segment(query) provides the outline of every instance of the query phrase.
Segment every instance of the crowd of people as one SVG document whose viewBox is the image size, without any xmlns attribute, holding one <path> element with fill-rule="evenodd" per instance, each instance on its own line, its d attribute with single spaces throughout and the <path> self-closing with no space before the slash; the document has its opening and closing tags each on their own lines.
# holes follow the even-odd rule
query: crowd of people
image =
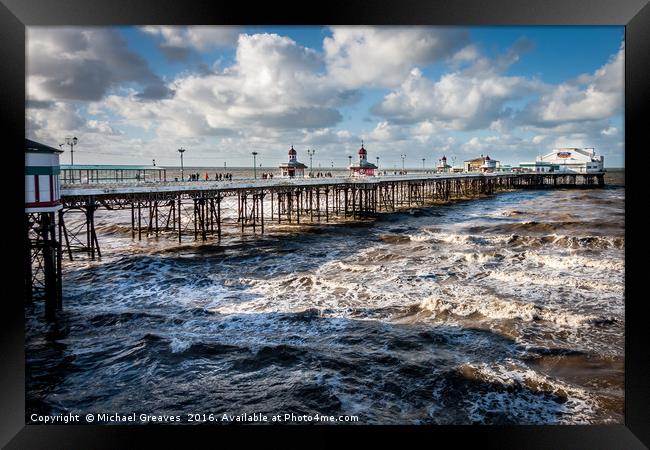
<svg viewBox="0 0 650 450">
<path fill-rule="evenodd" d="M 211 178 L 207 172 L 202 176 L 199 172 L 188 175 L 188 181 L 197 181 L 201 180 L 210 181 L 232 181 L 232 173 L 215 173 L 214 178 Z M 332 177 L 334 176 L 331 172 L 309 172 L 308 176 L 311 178 Z M 270 172 L 261 172 L 261 178 L 265 180 L 274 178 L 274 174 Z M 399 171 L 394 171 L 392 175 L 406 175 L 408 172 L 404 169 Z M 389 173 L 385 170 L 383 171 L 377 171 L 375 175 L 386 175 Z M 177 176 L 174 181 L 179 181 Z M 424 173 L 434 173 L 428 171 Z"/>
<path fill-rule="evenodd" d="M 207 172 L 202 176 L 199 172 L 195 173 L 189 174 L 188 181 L 198 181 L 202 179 L 206 181 L 232 181 L 232 173 L 216 173 L 214 178 L 210 178 L 209 174 Z M 177 176 L 174 181 L 179 181 Z"/>
<path fill-rule="evenodd" d="M 333 176 L 331 172 L 317 172 L 315 173 L 310 171 L 309 176 L 313 178 L 314 177 L 320 178 L 321 177 L 331 177 Z"/>
<path fill-rule="evenodd" d="M 197 172 L 189 175 L 188 181 L 197 181 L 201 180 L 210 181 L 232 181 L 232 173 L 216 173 L 212 179 L 207 172 L 203 175 Z M 333 174 L 330 172 L 310 172 L 309 176 L 313 178 L 329 177 L 333 177 Z M 274 179 L 274 174 L 270 172 L 264 172 L 260 175 L 262 179 Z M 175 177 L 174 181 L 179 181 L 179 177 Z"/>
</svg>

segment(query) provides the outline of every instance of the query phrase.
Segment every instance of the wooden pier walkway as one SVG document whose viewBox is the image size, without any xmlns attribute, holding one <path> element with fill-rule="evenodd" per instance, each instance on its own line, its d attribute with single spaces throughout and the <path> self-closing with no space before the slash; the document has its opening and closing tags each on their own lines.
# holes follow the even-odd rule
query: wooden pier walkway
<svg viewBox="0 0 650 450">
<path fill-rule="evenodd" d="M 240 231 L 264 232 L 265 225 L 270 221 L 279 224 L 295 224 L 369 218 L 379 213 L 398 211 L 403 208 L 423 206 L 454 199 L 478 197 L 509 190 L 524 189 L 599 187 L 604 185 L 604 173 L 508 173 L 481 174 L 438 174 L 357 178 L 342 177 L 324 178 L 244 180 L 224 181 L 164 182 L 133 185 L 64 185 L 61 189 L 62 209 L 59 213 L 64 251 L 72 261 L 74 253 L 83 253 L 93 259 L 101 254 L 95 226 L 95 213 L 99 210 L 131 210 L 131 238 L 176 234 L 179 244 L 184 236 L 193 236 L 194 240 L 206 240 L 210 237 L 221 238 L 224 226 L 234 226 Z M 232 199 L 227 206 L 235 210 L 234 218 L 228 221 L 223 213 L 224 199 Z M 81 214 L 81 221 L 65 220 L 74 214 Z M 68 222 L 75 222 L 75 226 L 68 226 Z"/>
</svg>

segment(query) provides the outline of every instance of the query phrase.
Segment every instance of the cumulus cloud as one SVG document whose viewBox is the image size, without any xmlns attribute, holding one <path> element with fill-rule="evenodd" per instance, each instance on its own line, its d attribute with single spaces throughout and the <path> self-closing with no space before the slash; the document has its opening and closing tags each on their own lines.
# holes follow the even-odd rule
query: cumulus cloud
<svg viewBox="0 0 650 450">
<path fill-rule="evenodd" d="M 141 99 L 157 99 L 169 97 L 171 92 L 160 78 L 151 71 L 144 59 L 129 50 L 126 43 L 114 30 L 106 28 L 63 28 L 27 27 L 27 94 L 31 101 L 71 100 L 90 101 L 100 100 L 112 89 L 126 83 L 135 83 L 143 89 L 137 96 Z"/>
<path fill-rule="evenodd" d="M 619 50 L 609 61 L 592 74 L 586 74 L 568 82 L 562 83 L 555 87 L 528 108 L 524 119 L 539 126 L 553 126 L 565 122 L 596 120 L 606 119 L 623 110 L 624 60 L 624 43 Z"/>
<path fill-rule="evenodd" d="M 85 126 L 86 122 L 75 108 L 63 102 L 54 102 L 49 108 L 44 108 L 28 109 L 26 117 L 26 128 L 27 134 L 33 134 L 37 130 L 48 130 L 48 132 L 55 132 L 60 135 L 55 139 L 61 139 L 61 137 Z"/>
<path fill-rule="evenodd" d="M 175 62 L 186 60 L 190 55 L 192 50 L 203 52 L 216 48 L 223 47 L 232 47 L 236 45 L 239 32 L 238 27 L 224 26 L 193 26 L 189 27 L 181 26 L 144 26 L 139 28 L 144 32 L 160 39 L 160 49 L 169 61 Z"/>
<path fill-rule="evenodd" d="M 87 137 L 96 142 L 100 142 L 109 137 L 116 136 L 122 136 L 124 133 L 116 129 L 111 121 L 96 119 L 89 119 L 83 115 L 75 105 L 65 102 L 52 102 L 51 106 L 44 108 L 32 108 L 27 110 L 25 127 L 27 136 L 55 147 L 62 142 L 65 136 L 73 134 L 83 140 L 86 146 Z"/>
<path fill-rule="evenodd" d="M 402 140 L 407 139 L 407 135 L 403 127 L 397 126 L 384 121 L 377 124 L 375 128 L 370 132 L 362 136 L 366 139 L 370 139 L 384 141 L 398 141 Z"/>
<path fill-rule="evenodd" d="M 452 63 L 457 64 L 474 61 L 478 59 L 480 55 L 480 53 L 476 45 L 470 44 L 460 50 L 452 56 L 451 61 Z"/>
<path fill-rule="evenodd" d="M 337 107 L 353 102 L 357 97 L 356 92 L 336 86 L 322 73 L 323 67 L 322 57 L 315 51 L 299 45 L 292 39 L 274 34 L 241 34 L 239 38 L 234 65 L 220 72 L 206 75 L 193 74 L 180 77 L 174 82 L 175 98 L 160 101 L 153 105 L 143 105 L 133 108 L 133 96 L 112 96 L 104 103 L 107 108 L 132 122 L 146 128 L 157 126 L 161 128 L 171 127 L 182 135 L 202 135 L 221 134 L 221 130 L 229 128 L 265 127 L 272 128 L 313 129 L 331 127 L 343 119 Z"/>
<path fill-rule="evenodd" d="M 355 87 L 372 85 L 393 87 L 399 85 L 414 66 L 426 65 L 443 60 L 451 56 L 469 42 L 469 34 L 464 30 L 449 28 L 419 27 L 392 27 L 338 26 L 331 27 L 332 37 L 324 38 L 323 47 L 330 77 L 342 86 Z"/>
<path fill-rule="evenodd" d="M 384 97 L 383 101 L 372 108 L 373 113 L 389 120 L 399 123 L 414 123 L 428 120 L 441 129 L 458 130 L 469 130 L 488 127 L 502 131 L 513 112 L 506 107 L 507 102 L 539 91 L 544 85 L 537 80 L 516 76 L 507 76 L 502 73 L 512 64 L 518 60 L 520 53 L 532 48 L 528 40 L 519 40 L 504 54 L 498 56 L 493 60 L 477 55 L 476 48 L 465 48 L 455 55 L 457 59 L 474 61 L 470 66 L 444 74 L 436 81 L 424 76 L 419 68 L 413 69 L 401 85 Z"/>
<path fill-rule="evenodd" d="M 488 127 L 496 120 L 507 117 L 511 112 L 504 106 L 507 101 L 524 95 L 538 88 L 539 83 L 525 78 L 488 74 L 469 76 L 461 72 L 445 74 L 437 82 L 423 76 L 420 70 L 414 69 L 404 83 L 396 90 L 385 96 L 382 102 L 371 109 L 374 114 L 399 123 L 414 123 L 427 120 L 437 123 L 439 127 L 452 130 L 467 130 Z"/>
</svg>

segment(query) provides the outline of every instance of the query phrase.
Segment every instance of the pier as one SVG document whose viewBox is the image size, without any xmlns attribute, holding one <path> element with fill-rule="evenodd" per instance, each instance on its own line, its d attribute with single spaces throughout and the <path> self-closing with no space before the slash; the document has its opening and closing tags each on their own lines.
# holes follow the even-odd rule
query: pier
<svg viewBox="0 0 650 450">
<path fill-rule="evenodd" d="M 57 310 L 62 309 L 62 268 L 64 261 L 79 258 L 94 260 L 102 256 L 95 218 L 99 210 L 103 214 L 122 211 L 130 212 L 130 233 L 133 240 L 163 237 L 192 242 L 220 241 L 224 234 L 262 234 L 269 225 L 292 226 L 369 220 L 382 214 L 453 201 L 484 197 L 501 192 L 526 189 L 595 188 L 604 186 L 604 173 L 524 173 L 518 172 L 435 174 L 317 178 L 242 179 L 231 181 L 155 182 L 100 184 L 64 184 L 59 187 L 58 175 L 54 172 L 58 155 L 54 149 L 38 147 L 38 143 L 29 143 L 31 154 L 40 155 L 45 154 L 54 159 L 50 166 L 28 166 L 26 177 L 28 185 L 25 221 L 27 245 L 25 264 L 27 272 L 25 282 L 26 300 L 44 299 L 47 319 L 54 319 Z M 41 186 L 41 178 L 50 183 Z"/>
<path fill-rule="evenodd" d="M 317 179 L 307 178 L 252 180 L 237 180 L 229 182 L 203 181 L 154 183 L 139 185 L 115 185 L 104 187 L 96 185 L 63 185 L 61 189 L 61 208 L 58 219 L 62 235 L 59 240 L 68 259 L 73 260 L 76 254 L 82 254 L 91 259 L 102 256 L 95 226 L 95 213 L 99 210 L 130 210 L 131 222 L 131 238 L 138 239 L 172 234 L 180 244 L 184 239 L 196 241 L 219 240 L 226 228 L 242 233 L 263 233 L 269 223 L 284 225 L 362 220 L 412 207 L 420 207 L 457 199 L 469 199 L 517 189 L 531 189 L 597 187 L 604 186 L 604 173 L 509 173 L 477 173 Z M 227 206 L 234 214 L 224 215 L 224 199 L 233 199 Z M 72 216 L 78 216 L 81 220 L 71 221 Z"/>
</svg>

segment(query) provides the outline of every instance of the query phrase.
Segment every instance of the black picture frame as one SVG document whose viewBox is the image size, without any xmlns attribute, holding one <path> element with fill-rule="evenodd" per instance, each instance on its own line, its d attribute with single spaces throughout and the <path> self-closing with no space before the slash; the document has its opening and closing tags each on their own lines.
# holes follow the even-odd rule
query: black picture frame
<svg viewBox="0 0 650 450">
<path fill-rule="evenodd" d="M 9 186 L 23 186 L 24 160 L 23 154 L 25 115 L 25 27 L 33 25 L 230 24 L 300 25 L 343 24 L 514 25 L 625 25 L 625 110 L 626 244 L 625 425 L 597 426 L 449 426 L 413 427 L 282 427 L 281 431 L 293 434 L 283 445 L 313 446 L 314 440 L 305 433 L 317 431 L 321 436 L 317 443 L 339 443 L 339 433 L 370 436 L 382 441 L 397 431 L 406 431 L 412 439 L 422 438 L 433 444 L 439 444 L 441 438 L 455 447 L 471 444 L 480 448 L 511 448 L 632 449 L 650 447 L 650 400 L 649 353 L 645 345 L 646 316 L 643 311 L 646 298 L 633 290 L 643 282 L 643 265 L 632 261 L 643 256 L 643 233 L 635 234 L 631 227 L 643 221 L 643 199 L 637 203 L 632 197 L 645 194 L 639 188 L 643 167 L 644 142 L 650 98 L 650 5 L 647 0 L 455 0 L 413 0 L 389 1 L 337 0 L 318 3 L 290 4 L 276 1 L 257 4 L 195 0 L 176 1 L 168 0 L 51 0 L 0 0 L 0 122 L 3 126 L 6 161 L 3 176 L 6 192 L 4 198 L 3 242 L 17 242 L 15 250 L 4 252 L 3 285 L 14 287 L 13 293 L 2 296 L 2 347 L 0 443 L 8 448 L 138 448 L 156 439 L 169 445 L 177 443 L 187 444 L 189 438 L 203 437 L 220 446 L 225 435 L 237 434 L 241 441 L 269 437 L 279 430 L 275 427 L 235 427 L 43 425 L 25 425 L 24 311 L 22 299 L 23 279 L 22 264 L 12 264 L 12 253 L 21 251 L 24 199 Z"/>
</svg>

